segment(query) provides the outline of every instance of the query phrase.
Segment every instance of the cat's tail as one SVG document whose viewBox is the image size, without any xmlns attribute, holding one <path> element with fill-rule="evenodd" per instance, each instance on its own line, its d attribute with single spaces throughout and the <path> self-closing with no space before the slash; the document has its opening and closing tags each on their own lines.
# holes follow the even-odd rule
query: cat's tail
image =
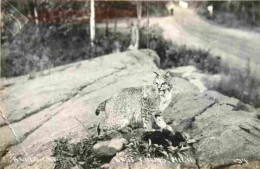
<svg viewBox="0 0 260 169">
<path fill-rule="evenodd" d="M 105 100 L 105 101 L 99 104 L 95 112 L 96 115 L 98 116 L 100 113 L 100 111 L 105 111 L 105 108 L 107 100 Z"/>
</svg>

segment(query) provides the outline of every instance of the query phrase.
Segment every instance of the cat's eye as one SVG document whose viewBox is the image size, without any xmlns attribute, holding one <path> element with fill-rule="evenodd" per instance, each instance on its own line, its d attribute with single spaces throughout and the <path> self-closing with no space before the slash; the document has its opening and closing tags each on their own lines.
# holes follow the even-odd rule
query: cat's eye
<svg viewBox="0 0 260 169">
<path fill-rule="evenodd" d="M 154 85 L 158 85 L 158 83 L 156 82 L 154 82 Z"/>
<path fill-rule="evenodd" d="M 162 85 L 167 85 L 168 83 L 167 82 L 163 82 Z"/>
</svg>

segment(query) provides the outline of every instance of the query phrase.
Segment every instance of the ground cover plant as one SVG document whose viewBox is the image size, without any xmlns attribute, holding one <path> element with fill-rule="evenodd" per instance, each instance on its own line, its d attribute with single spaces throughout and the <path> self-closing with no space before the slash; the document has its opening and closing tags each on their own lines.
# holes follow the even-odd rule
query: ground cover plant
<svg viewBox="0 0 260 169">
<path fill-rule="evenodd" d="M 151 157 L 160 158 L 174 162 L 173 160 L 178 158 L 189 157 L 189 159 L 192 155 L 192 145 L 196 141 L 178 132 L 174 134 L 169 132 L 141 132 L 141 135 L 139 130 L 144 131 L 141 129 L 136 129 L 130 133 L 124 134 L 119 131 L 117 132 L 121 133 L 123 138 L 125 138 L 129 141 L 122 151 L 127 150 L 130 154 L 132 159 L 137 162 L 139 158 Z M 103 164 L 108 163 L 114 157 L 101 158 L 97 156 L 92 150 L 92 148 L 97 142 L 102 141 L 110 140 L 117 131 L 116 131 L 114 131 L 101 136 L 96 136 L 92 135 L 91 137 L 82 139 L 78 142 L 74 143 L 70 143 L 70 139 L 64 137 L 54 140 L 52 155 L 55 159 L 55 168 L 57 169 L 61 168 L 66 169 L 75 166 L 86 169 L 91 168 L 100 168 Z"/>
</svg>

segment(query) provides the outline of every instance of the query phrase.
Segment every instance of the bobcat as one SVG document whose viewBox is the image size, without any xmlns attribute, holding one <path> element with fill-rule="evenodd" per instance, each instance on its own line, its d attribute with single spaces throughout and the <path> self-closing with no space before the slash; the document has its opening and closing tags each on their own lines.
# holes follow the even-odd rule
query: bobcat
<svg viewBox="0 0 260 169">
<path fill-rule="evenodd" d="M 110 130 L 118 130 L 129 125 L 139 126 L 142 125 L 145 130 L 149 131 L 153 130 L 153 124 L 155 123 L 157 127 L 161 129 L 165 128 L 172 131 L 171 127 L 166 125 L 166 124 L 161 116 L 161 114 L 169 104 L 171 100 L 172 94 L 172 85 L 170 73 L 168 72 L 162 75 L 157 74 L 159 73 L 154 72 L 156 76 L 155 77 L 152 85 L 140 87 L 136 87 L 126 88 L 115 94 L 109 99 L 101 103 L 96 110 L 96 115 L 100 115 L 100 111 L 105 111 L 106 115 L 106 118 L 102 119 L 98 125 L 97 129 L 99 135 L 102 131 L 104 132 Z"/>
</svg>

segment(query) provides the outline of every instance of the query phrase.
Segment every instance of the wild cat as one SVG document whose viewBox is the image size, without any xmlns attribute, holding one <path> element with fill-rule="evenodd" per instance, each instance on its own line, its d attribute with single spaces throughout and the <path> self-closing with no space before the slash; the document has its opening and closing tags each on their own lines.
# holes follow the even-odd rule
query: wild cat
<svg viewBox="0 0 260 169">
<path fill-rule="evenodd" d="M 140 126 L 140 125 L 147 131 L 153 130 L 153 126 L 157 126 L 161 129 L 165 128 L 172 131 L 171 127 L 166 125 L 161 114 L 169 104 L 171 100 L 172 96 L 172 86 L 171 77 L 169 72 L 161 75 L 155 72 L 155 77 L 153 81 L 153 85 L 146 86 L 140 87 L 136 87 L 126 88 L 115 94 L 110 98 L 99 104 L 98 108 L 96 110 L 96 115 L 99 115 L 101 111 L 105 111 L 106 117 L 99 122 L 97 129 L 99 134 L 106 131 L 113 130 L 118 130 L 129 125 L 133 127 Z"/>
</svg>

